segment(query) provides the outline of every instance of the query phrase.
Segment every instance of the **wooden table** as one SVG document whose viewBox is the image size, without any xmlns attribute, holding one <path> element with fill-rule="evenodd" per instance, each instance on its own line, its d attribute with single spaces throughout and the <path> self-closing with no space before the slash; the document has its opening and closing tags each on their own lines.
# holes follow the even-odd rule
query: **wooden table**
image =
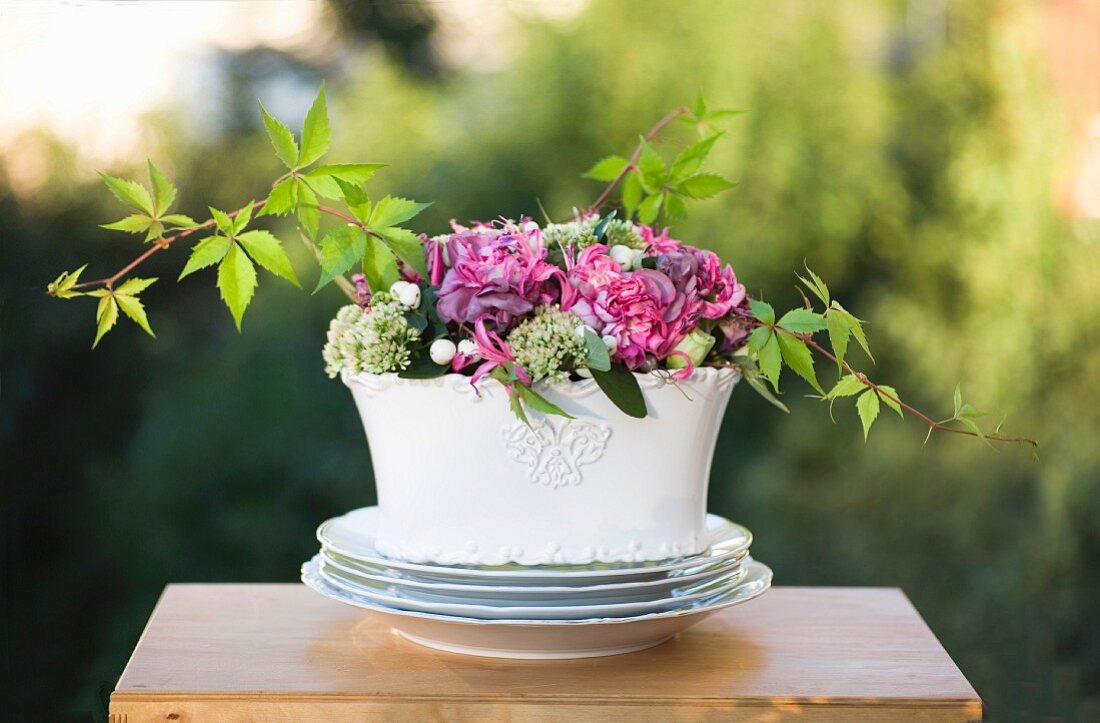
<svg viewBox="0 0 1100 723">
<path fill-rule="evenodd" d="M 642 652 L 612 657 L 554 661 L 507 660 L 456 655 L 423 648 L 398 637 L 364 611 L 330 601 L 297 584 L 189 584 L 167 586 L 110 700 L 110 723 L 265 721 L 459 720 L 464 721 L 644 721 L 693 720 L 756 721 L 969 721 L 981 719 L 981 700 L 900 590 L 877 588 L 775 588 L 757 600 L 722 611 L 669 642 Z"/>
</svg>

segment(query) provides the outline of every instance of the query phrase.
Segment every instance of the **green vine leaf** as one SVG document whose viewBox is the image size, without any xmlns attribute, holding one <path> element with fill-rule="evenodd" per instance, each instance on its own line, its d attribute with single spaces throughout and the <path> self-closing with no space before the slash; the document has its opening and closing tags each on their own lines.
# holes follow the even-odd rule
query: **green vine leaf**
<svg viewBox="0 0 1100 723">
<path fill-rule="evenodd" d="M 155 338 L 155 336 L 148 322 L 145 310 L 141 301 L 136 296 L 129 296 L 118 293 L 115 297 L 115 301 L 123 313 L 141 327 L 146 333 Z"/>
<path fill-rule="evenodd" d="M 806 272 L 810 277 L 810 281 L 800 275 L 796 274 L 796 276 L 804 285 L 822 301 L 827 309 L 830 305 L 831 299 L 829 290 L 824 281 L 813 271 L 808 266 L 804 264 Z"/>
<path fill-rule="evenodd" d="M 392 252 L 405 264 L 417 272 L 423 278 L 429 277 L 421 237 L 408 229 L 396 227 L 374 229 L 383 239 Z"/>
<path fill-rule="evenodd" d="M 664 194 L 660 193 L 656 193 L 645 198 L 638 207 L 638 217 L 640 222 L 644 224 L 651 224 L 655 222 L 659 215 Z"/>
<path fill-rule="evenodd" d="M 767 338 L 757 353 L 757 362 L 761 372 L 771 383 L 775 392 L 779 391 L 782 357 L 782 352 L 777 334 L 768 329 Z"/>
<path fill-rule="evenodd" d="M 724 135 L 724 131 L 712 135 L 682 150 L 675 159 L 671 169 L 670 180 L 675 184 L 697 173 L 701 168 L 717 140 Z"/>
<path fill-rule="evenodd" d="M 640 142 L 642 150 L 638 160 L 637 167 L 640 172 L 642 187 L 650 194 L 655 194 L 662 190 L 667 179 L 668 171 L 662 158 L 643 137 Z"/>
<path fill-rule="evenodd" d="M 117 178 L 101 172 L 100 176 L 111 191 L 119 200 L 144 212 L 147 216 L 152 217 L 156 215 L 152 199 L 148 191 L 141 185 L 133 181 Z"/>
<path fill-rule="evenodd" d="M 306 183 L 298 183 L 298 219 L 311 238 L 317 234 L 320 223 L 320 214 L 317 196 Z"/>
<path fill-rule="evenodd" d="M 252 230 L 241 234 L 236 238 L 255 262 L 272 273 L 291 282 L 297 287 L 301 287 L 290 261 L 281 243 L 276 237 L 266 230 Z"/>
<path fill-rule="evenodd" d="M 234 319 L 238 332 L 241 328 L 241 319 L 254 294 L 257 285 L 257 276 L 253 263 L 239 245 L 232 243 L 218 267 L 217 286 Z"/>
<path fill-rule="evenodd" d="M 298 161 L 298 167 L 306 167 L 322 157 L 329 147 L 331 135 L 327 114 L 327 107 L 323 82 L 317 95 L 306 116 L 303 127 L 301 139 L 301 149 Z"/>
<path fill-rule="evenodd" d="M 181 280 L 195 271 L 217 264 L 225 257 L 232 243 L 231 239 L 216 235 L 201 240 L 193 247 L 189 258 L 177 280 Z"/>
<path fill-rule="evenodd" d="M 627 175 L 622 184 L 621 200 L 627 219 L 633 217 L 635 212 L 641 201 L 642 197 L 643 191 L 640 179 L 640 174 L 636 171 L 632 171 Z"/>
<path fill-rule="evenodd" d="M 849 374 L 841 378 L 836 384 L 824 397 L 831 400 L 844 397 L 854 396 L 862 392 L 867 386 L 853 375 Z"/>
<path fill-rule="evenodd" d="M 874 362 L 874 358 L 869 348 L 868 342 L 860 320 L 846 310 L 835 300 L 833 300 L 829 314 L 837 314 L 842 320 L 869 358 Z"/>
<path fill-rule="evenodd" d="M 616 155 L 612 155 L 604 158 L 599 161 L 586 172 L 582 176 L 582 177 L 604 182 L 609 182 L 614 180 L 627 166 L 629 162 L 627 159 Z"/>
<path fill-rule="evenodd" d="M 773 325 L 775 322 L 775 313 L 773 308 L 769 303 L 754 299 L 749 299 L 750 309 L 757 320 L 766 325 Z"/>
<path fill-rule="evenodd" d="M 153 201 L 155 212 L 155 216 L 159 217 L 164 215 L 175 199 L 177 194 L 177 190 L 173 184 L 147 159 L 148 171 L 152 185 L 153 191 Z"/>
<path fill-rule="evenodd" d="M 65 299 L 84 295 L 83 292 L 76 291 L 74 288 L 78 282 L 80 276 L 87 267 L 87 263 L 71 273 L 64 272 L 57 277 L 54 281 L 47 286 L 47 293 L 53 297 Z"/>
<path fill-rule="evenodd" d="M 232 220 L 232 233 L 234 237 L 240 234 L 247 226 L 251 220 L 255 202 L 251 201 L 239 210 Z"/>
<path fill-rule="evenodd" d="M 675 186 L 676 191 L 690 198 L 699 200 L 711 198 L 721 192 L 733 187 L 734 183 L 717 174 L 709 173 L 702 173 L 687 178 Z"/>
<path fill-rule="evenodd" d="M 431 203 L 420 203 L 404 198 L 387 195 L 376 204 L 371 212 L 367 223 L 372 227 L 379 229 L 398 225 L 413 218 L 423 210 L 431 205 Z"/>
<path fill-rule="evenodd" d="M 665 213 L 668 218 L 678 220 L 686 218 L 688 214 L 686 205 L 681 196 L 671 193 L 666 195 L 664 203 Z"/>
<path fill-rule="evenodd" d="M 366 252 L 363 257 L 363 271 L 372 292 L 384 291 L 389 289 L 400 277 L 396 257 L 386 244 L 377 239 L 369 239 Z"/>
<path fill-rule="evenodd" d="M 513 392 L 518 394 L 523 403 L 533 410 L 546 414 L 561 416 L 566 418 L 573 419 L 574 417 L 559 407 L 537 393 L 528 386 L 517 382 L 513 384 Z"/>
<path fill-rule="evenodd" d="M 281 216 L 292 210 L 296 206 L 298 195 L 298 182 L 293 178 L 288 177 L 276 185 L 270 193 L 264 206 L 257 215 L 272 215 Z"/>
<path fill-rule="evenodd" d="M 154 223 L 154 219 L 147 215 L 132 214 L 116 222 L 108 224 L 101 224 L 101 228 L 112 230 L 116 230 L 134 234 L 147 232 Z"/>
<path fill-rule="evenodd" d="M 299 150 L 293 134 L 288 127 L 277 120 L 269 114 L 261 103 L 260 108 L 265 128 L 277 155 L 287 168 L 294 169 L 298 167 Z"/>
<path fill-rule="evenodd" d="M 96 323 L 97 329 L 92 348 L 95 349 L 101 339 L 116 323 L 118 319 L 118 306 L 113 296 L 107 290 L 96 290 L 104 292 L 99 301 L 96 314 Z M 98 295 L 95 291 L 90 295 Z"/>
<path fill-rule="evenodd" d="M 343 197 L 340 187 L 335 181 L 339 180 L 356 186 L 360 186 L 370 180 L 378 169 L 384 168 L 387 164 L 336 164 L 319 166 L 306 173 L 304 177 L 316 193 L 320 196 L 332 199 L 338 199 Z"/>
<path fill-rule="evenodd" d="M 816 377 L 812 355 L 807 345 L 802 340 L 788 334 L 778 334 L 777 336 L 783 361 L 794 371 L 805 380 L 816 390 L 821 394 L 825 394 Z"/>
<path fill-rule="evenodd" d="M 900 397 L 895 388 L 885 385 L 878 385 L 879 395 L 882 402 L 897 413 L 900 417 L 904 418 L 903 410 L 899 403 Z"/>
<path fill-rule="evenodd" d="M 218 229 L 229 238 L 233 237 L 235 233 L 233 219 L 226 213 L 213 207 L 208 207 L 210 213 Z"/>
<path fill-rule="evenodd" d="M 826 324 L 830 341 L 838 368 L 842 369 L 851 333 L 851 329 L 846 319 L 841 315 L 831 310 L 825 316 Z"/>
<path fill-rule="evenodd" d="M 878 416 L 880 409 L 879 398 L 874 390 L 869 389 L 856 399 L 856 403 L 857 411 L 862 424 L 864 435 L 866 440 L 868 436 L 870 428 Z"/>
<path fill-rule="evenodd" d="M 188 216 L 183 214 L 170 214 L 162 217 L 160 221 L 181 228 L 193 228 L 199 225 L 195 220 Z"/>
<path fill-rule="evenodd" d="M 779 327 L 793 332 L 811 334 L 826 328 L 826 323 L 823 316 L 805 308 L 798 308 L 788 312 L 781 317 L 777 323 Z"/>
<path fill-rule="evenodd" d="M 320 263 L 322 272 L 313 293 L 317 292 L 338 276 L 350 270 L 363 259 L 367 249 L 367 238 L 362 229 L 351 225 L 344 225 L 329 232 L 320 242 Z"/>
</svg>

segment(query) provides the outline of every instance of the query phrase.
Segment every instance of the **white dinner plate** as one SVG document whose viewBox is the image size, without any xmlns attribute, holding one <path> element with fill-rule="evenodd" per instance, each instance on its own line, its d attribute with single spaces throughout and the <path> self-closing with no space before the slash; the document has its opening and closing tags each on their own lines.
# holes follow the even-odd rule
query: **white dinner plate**
<svg viewBox="0 0 1100 723">
<path fill-rule="evenodd" d="M 524 584 L 549 585 L 586 585 L 662 578 L 676 570 L 729 560 L 749 548 L 753 537 L 747 529 L 716 515 L 707 515 L 707 533 L 711 547 L 702 553 L 666 561 L 634 563 L 594 563 L 586 565 L 500 566 L 445 566 L 407 562 L 382 556 L 375 548 L 375 535 L 379 522 L 380 510 L 374 506 L 359 509 L 325 522 L 317 529 L 317 539 L 328 549 L 359 562 L 390 570 L 414 573 L 419 577 L 446 582 L 520 585 Z"/>
<path fill-rule="evenodd" d="M 678 575 L 655 579 L 630 582 L 579 586 L 491 585 L 475 585 L 425 580 L 409 575 L 390 575 L 384 570 L 361 564 L 332 551 L 324 548 L 321 553 L 323 563 L 366 585 L 381 585 L 397 597 L 409 597 L 429 602 L 437 601 L 494 605 L 560 605 L 605 604 L 658 600 L 670 596 L 674 590 L 733 573 L 739 569 L 747 551 L 730 560 L 679 570 Z"/>
<path fill-rule="evenodd" d="M 326 566 L 319 555 L 314 558 L 319 562 L 321 574 L 330 584 L 388 607 L 443 615 L 481 619 L 510 619 L 563 620 L 597 618 L 629 617 L 670 610 L 691 602 L 719 595 L 739 585 L 745 571 L 741 568 L 727 575 L 675 591 L 673 595 L 658 600 L 604 604 L 557 605 L 549 604 L 510 605 L 504 604 L 477 604 L 454 602 L 445 598 L 435 601 L 427 601 L 400 591 L 396 594 L 384 585 L 356 579 L 334 568 Z"/>
<path fill-rule="evenodd" d="M 538 659 L 582 658 L 612 655 L 640 650 L 659 644 L 718 610 L 751 600 L 765 592 L 771 586 L 772 572 L 765 564 L 750 559 L 745 561 L 745 575 L 736 587 L 706 599 L 686 602 L 684 606 L 668 611 L 632 617 L 578 620 L 485 620 L 437 615 L 387 607 L 329 584 L 320 574 L 320 561 L 316 558 L 302 566 L 302 580 L 307 586 L 330 599 L 369 610 L 383 619 L 405 638 L 422 645 L 451 652 L 492 657 Z"/>
</svg>

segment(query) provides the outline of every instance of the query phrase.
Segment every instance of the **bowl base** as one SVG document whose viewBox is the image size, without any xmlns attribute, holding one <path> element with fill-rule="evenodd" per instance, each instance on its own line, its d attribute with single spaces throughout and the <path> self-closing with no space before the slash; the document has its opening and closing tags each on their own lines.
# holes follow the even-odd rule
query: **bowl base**
<svg viewBox="0 0 1100 723">
<path fill-rule="evenodd" d="M 569 659 L 603 657 L 631 653 L 654 647 L 671 639 L 675 635 L 666 635 L 653 640 L 621 646 L 568 650 L 514 650 L 469 646 L 433 640 L 414 635 L 394 628 L 395 633 L 413 643 L 430 648 L 447 652 L 483 657 L 538 660 Z"/>
</svg>

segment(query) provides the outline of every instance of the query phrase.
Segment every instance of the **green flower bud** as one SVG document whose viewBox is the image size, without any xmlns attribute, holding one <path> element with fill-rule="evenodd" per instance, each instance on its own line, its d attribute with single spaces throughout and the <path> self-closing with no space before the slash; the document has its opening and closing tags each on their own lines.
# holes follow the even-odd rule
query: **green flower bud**
<svg viewBox="0 0 1100 723">
<path fill-rule="evenodd" d="M 715 344 L 715 337 L 697 328 L 677 344 L 673 351 L 685 354 L 690 358 L 692 365 L 697 366 L 701 364 Z M 671 369 L 687 368 L 687 362 L 681 355 L 675 354 L 667 357 L 667 366 Z"/>
</svg>

